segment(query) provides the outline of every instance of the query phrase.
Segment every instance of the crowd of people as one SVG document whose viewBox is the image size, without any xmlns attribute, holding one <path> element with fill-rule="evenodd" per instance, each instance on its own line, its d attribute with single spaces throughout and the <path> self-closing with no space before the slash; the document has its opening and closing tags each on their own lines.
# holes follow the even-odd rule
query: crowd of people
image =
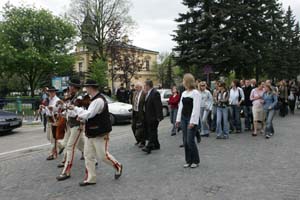
<svg viewBox="0 0 300 200">
<path fill-rule="evenodd" d="M 212 90 L 205 81 L 196 80 L 192 74 L 185 74 L 183 78 L 182 87 L 173 86 L 171 95 L 168 102 L 170 107 L 171 136 L 176 135 L 181 129 L 182 133 L 182 146 L 185 151 L 185 168 L 195 168 L 199 166 L 200 158 L 196 140 L 199 144 L 202 137 L 209 137 L 212 132 L 216 132 L 216 139 L 229 139 L 229 134 L 251 131 L 253 137 L 262 134 L 269 140 L 275 133 L 272 121 L 277 109 L 281 117 L 285 117 L 289 113 L 294 114 L 297 99 L 299 99 L 299 88 L 295 82 L 282 80 L 276 85 L 269 80 L 256 82 L 256 80 L 233 80 L 228 87 L 225 82 L 216 81 Z M 57 90 L 53 87 L 46 88 L 43 97 L 43 101 L 40 107 L 40 112 L 47 120 L 45 131 L 48 139 L 52 145 L 47 160 L 55 160 L 59 154 L 63 154 L 63 161 L 58 164 L 58 168 L 63 168 L 56 180 L 61 181 L 70 178 L 76 148 L 81 152 L 85 161 L 85 177 L 79 186 L 96 185 L 96 166 L 99 160 L 111 166 L 115 171 L 115 180 L 122 176 L 123 165 L 114 158 L 108 151 L 109 134 L 112 130 L 107 102 L 99 89 L 99 85 L 94 80 L 87 80 L 83 86 L 79 79 L 72 79 L 63 99 L 59 99 L 56 95 Z M 143 83 L 139 82 L 132 86 L 130 91 L 121 86 L 117 91 L 117 98 L 124 102 L 130 102 L 132 106 L 132 119 L 131 128 L 138 147 L 147 154 L 160 149 L 160 143 L 158 137 L 158 126 L 163 117 L 163 108 L 160 94 L 154 86 L 152 80 L 147 80 Z M 81 87 L 86 87 L 87 94 L 82 93 Z M 241 117 L 245 118 L 244 122 Z"/>
</svg>

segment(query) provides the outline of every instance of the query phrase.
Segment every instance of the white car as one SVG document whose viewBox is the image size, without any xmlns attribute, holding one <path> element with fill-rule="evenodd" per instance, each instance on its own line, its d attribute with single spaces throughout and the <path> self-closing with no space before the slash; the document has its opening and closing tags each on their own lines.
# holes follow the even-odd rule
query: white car
<svg viewBox="0 0 300 200">
<path fill-rule="evenodd" d="M 106 95 L 102 94 L 105 98 L 108 104 L 109 111 L 112 125 L 122 122 L 130 122 L 132 118 L 132 106 L 133 105 L 129 104 L 118 102 L 114 100 L 110 97 Z"/>
<path fill-rule="evenodd" d="M 164 117 L 168 116 L 170 112 L 170 108 L 168 104 L 169 98 L 172 94 L 172 93 L 171 89 L 159 89 L 157 90 L 160 94 L 163 107 L 163 115 Z"/>
</svg>

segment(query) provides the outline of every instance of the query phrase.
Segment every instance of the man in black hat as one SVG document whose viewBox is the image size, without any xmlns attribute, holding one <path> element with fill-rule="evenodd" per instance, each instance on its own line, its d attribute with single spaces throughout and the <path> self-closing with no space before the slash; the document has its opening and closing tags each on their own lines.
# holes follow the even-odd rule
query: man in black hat
<svg viewBox="0 0 300 200">
<path fill-rule="evenodd" d="M 47 135 L 47 139 L 51 142 L 52 146 L 50 154 L 47 158 L 47 160 L 54 160 L 56 157 L 57 159 L 57 146 L 59 151 L 60 150 L 63 148 L 58 142 L 58 145 L 57 145 L 52 133 L 52 126 L 54 122 L 55 124 L 55 115 L 57 114 L 58 110 L 57 103 L 60 99 L 56 96 L 56 92 L 59 91 L 54 87 L 49 87 L 47 91 L 48 95 L 49 95 L 48 100 L 48 105 L 41 105 L 40 108 L 42 110 L 41 113 L 46 115 L 47 121 L 48 119 L 46 130 Z"/>
<path fill-rule="evenodd" d="M 66 133 L 64 137 L 64 142 L 65 148 L 64 155 L 64 159 L 62 163 L 58 165 L 59 168 L 62 167 L 64 168 L 60 175 L 57 178 L 58 181 L 62 181 L 67 179 L 70 178 L 72 165 L 76 147 L 82 152 L 84 151 L 83 132 L 82 133 L 83 127 L 83 125 L 77 120 L 77 116 L 78 114 L 73 110 L 66 109 L 67 121 L 67 129 Z M 74 78 L 69 81 L 69 94 L 70 96 L 69 101 L 65 102 L 67 107 L 71 106 L 71 105 L 75 106 L 77 100 L 82 98 L 80 90 L 81 86 L 80 80 L 75 78 Z"/>
<path fill-rule="evenodd" d="M 86 179 L 78 185 L 83 186 L 92 185 L 96 184 L 95 158 L 102 160 L 106 163 L 111 166 L 115 169 L 115 179 L 117 179 L 121 176 L 122 172 L 122 166 L 108 151 L 109 134 L 112 129 L 108 107 L 108 104 L 106 100 L 100 93 L 98 88 L 98 84 L 93 80 L 87 80 L 85 85 L 87 92 L 91 98 L 91 102 L 87 110 L 83 110 L 82 108 L 76 107 L 74 109 L 78 114 L 78 120 L 85 121 L 85 143 L 84 150 L 86 170 Z"/>
</svg>

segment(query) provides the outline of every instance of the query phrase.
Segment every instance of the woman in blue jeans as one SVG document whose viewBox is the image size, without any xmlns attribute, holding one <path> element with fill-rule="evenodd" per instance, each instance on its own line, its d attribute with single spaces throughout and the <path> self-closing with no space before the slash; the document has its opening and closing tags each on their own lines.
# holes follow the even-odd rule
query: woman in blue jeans
<svg viewBox="0 0 300 200">
<path fill-rule="evenodd" d="M 182 93 L 179 105 L 176 121 L 176 125 L 178 128 L 180 124 L 183 132 L 183 141 L 185 152 L 185 157 L 186 163 L 183 168 L 195 168 L 199 166 L 200 161 L 198 149 L 195 140 L 195 136 L 200 115 L 200 96 L 199 92 L 195 88 L 195 80 L 192 74 L 185 74 L 183 78 L 183 84 L 186 90 Z"/>
<path fill-rule="evenodd" d="M 226 84 L 224 83 L 220 83 L 218 92 L 216 95 L 217 115 L 217 126 L 216 131 L 217 135 L 216 139 L 228 139 L 229 137 L 229 126 L 228 117 L 229 107 L 228 109 L 229 101 L 229 93 L 227 89 L 226 88 Z"/>
<path fill-rule="evenodd" d="M 264 111 L 266 119 L 265 137 L 268 139 L 274 134 L 274 130 L 273 123 L 272 123 L 275 113 L 275 107 L 278 101 L 278 97 L 277 96 L 272 90 L 272 86 L 268 84 L 264 86 L 266 91 L 263 95 L 264 105 Z"/>
</svg>

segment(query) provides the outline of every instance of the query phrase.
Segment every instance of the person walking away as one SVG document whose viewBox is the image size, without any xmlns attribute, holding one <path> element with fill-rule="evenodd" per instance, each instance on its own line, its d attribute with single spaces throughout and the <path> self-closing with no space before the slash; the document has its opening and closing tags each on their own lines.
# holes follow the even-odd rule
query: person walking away
<svg viewBox="0 0 300 200">
<path fill-rule="evenodd" d="M 217 135 L 216 139 L 228 139 L 229 137 L 229 126 L 228 117 L 229 107 L 228 109 L 229 101 L 229 93 L 227 89 L 226 88 L 226 84 L 223 82 L 219 84 L 219 88 L 217 93 L 216 95 L 217 115 L 217 124 L 216 131 Z"/>
<path fill-rule="evenodd" d="M 288 105 L 288 90 L 285 80 L 281 80 L 283 81 L 280 81 L 279 86 L 279 100 L 281 103 L 280 109 L 279 113 L 281 117 L 285 117 L 287 115 Z"/>
<path fill-rule="evenodd" d="M 131 127 L 135 138 L 136 140 L 136 145 L 137 145 L 141 148 L 143 148 L 145 145 L 145 137 L 144 120 L 144 116 L 145 94 L 143 90 L 143 85 L 139 82 L 135 84 L 135 92 L 133 93 L 132 102 L 133 111 L 132 114 L 132 123 Z"/>
<path fill-rule="evenodd" d="M 195 80 L 193 74 L 185 74 L 183 78 L 183 84 L 186 90 L 182 93 L 179 105 L 179 107 L 176 119 L 176 126 L 181 126 L 183 133 L 183 141 L 185 152 L 185 159 L 186 163 L 183 168 L 195 168 L 199 166 L 200 160 L 198 149 L 195 140 L 195 135 L 197 130 L 197 126 L 199 122 L 200 112 L 200 101 L 201 101 L 199 92 L 195 88 Z"/>
<path fill-rule="evenodd" d="M 242 108 L 244 113 L 245 121 L 245 130 L 247 131 L 251 131 L 252 129 L 253 120 L 252 109 L 252 101 L 250 99 L 251 92 L 253 88 L 252 87 L 249 80 L 246 80 L 245 83 L 245 87 L 243 89 L 244 94 L 245 98 Z"/>
<path fill-rule="evenodd" d="M 162 108 L 162 104 L 160 94 L 154 87 L 153 89 L 153 84 L 152 80 L 146 80 L 145 83 L 145 90 L 146 94 L 145 101 L 145 123 L 146 137 L 148 142 L 147 144 L 142 150 L 147 153 L 150 154 L 152 150 L 159 150 L 160 148 L 160 144 L 158 138 L 158 127 L 159 123 L 163 118 Z"/>
<path fill-rule="evenodd" d="M 201 133 L 201 137 L 209 137 L 210 132 L 210 128 L 208 124 L 208 118 L 210 115 L 212 109 L 213 103 L 213 98 L 210 91 L 206 89 L 207 87 L 207 86 L 206 82 L 202 81 L 201 81 L 198 86 L 200 97 L 200 115 Z"/>
<path fill-rule="evenodd" d="M 298 89 L 295 83 L 295 81 L 290 81 L 289 88 L 288 104 L 290 109 L 291 114 L 294 114 L 296 102 L 296 95 L 298 91 Z"/>
<path fill-rule="evenodd" d="M 272 87 L 271 85 L 267 84 L 265 86 L 265 93 L 263 94 L 264 106 L 264 110 L 266 118 L 266 125 L 265 132 L 265 136 L 268 140 L 274 133 L 273 120 L 275 113 L 275 107 L 278 101 L 278 99 L 277 95 L 273 92 Z"/>
<path fill-rule="evenodd" d="M 128 103 L 129 99 L 128 96 L 128 92 L 126 88 L 124 88 L 124 84 L 123 82 L 120 86 L 120 88 L 118 88 L 116 96 L 118 101 L 120 102 L 127 103 Z"/>
<path fill-rule="evenodd" d="M 245 98 L 243 90 L 239 87 L 238 86 L 239 82 L 238 80 L 234 80 L 231 84 L 231 87 L 229 95 L 229 101 L 231 117 L 230 121 L 231 120 L 236 132 L 237 133 L 241 133 L 241 120 L 240 116 L 241 108 L 241 104 L 244 100 Z"/>
<path fill-rule="evenodd" d="M 168 105 L 169 103 L 170 109 L 170 120 L 172 125 L 171 136 L 177 135 L 176 134 L 176 120 L 178 108 L 178 105 L 180 100 L 180 96 L 177 90 L 177 88 L 178 87 L 174 86 L 172 88 L 172 94 L 169 98 Z"/>
<path fill-rule="evenodd" d="M 96 184 L 96 172 L 95 165 L 98 158 L 110 166 L 115 170 L 115 174 L 114 178 L 119 179 L 122 174 L 123 168 L 122 164 L 115 159 L 108 151 L 109 135 L 112 129 L 108 108 L 108 104 L 105 98 L 100 94 L 99 90 L 99 86 L 96 81 L 92 80 L 87 80 L 84 85 L 87 91 L 91 98 L 91 102 L 86 111 L 81 107 L 74 107 L 74 111 L 78 113 L 77 121 L 85 121 L 85 138 L 84 153 L 85 159 L 86 173 L 85 177 L 83 181 L 78 184 L 81 186 L 85 186 L 92 185 Z"/>
<path fill-rule="evenodd" d="M 252 110 L 253 114 L 254 126 L 254 131 L 252 135 L 253 136 L 257 136 L 258 128 L 258 124 L 261 123 L 261 127 L 263 127 L 260 129 L 261 133 L 264 133 L 264 114 L 263 107 L 264 99 L 263 101 L 264 87 L 264 82 L 260 81 L 258 83 L 258 87 L 252 90 L 250 95 L 250 99 L 252 102 L 253 106 Z"/>
</svg>

